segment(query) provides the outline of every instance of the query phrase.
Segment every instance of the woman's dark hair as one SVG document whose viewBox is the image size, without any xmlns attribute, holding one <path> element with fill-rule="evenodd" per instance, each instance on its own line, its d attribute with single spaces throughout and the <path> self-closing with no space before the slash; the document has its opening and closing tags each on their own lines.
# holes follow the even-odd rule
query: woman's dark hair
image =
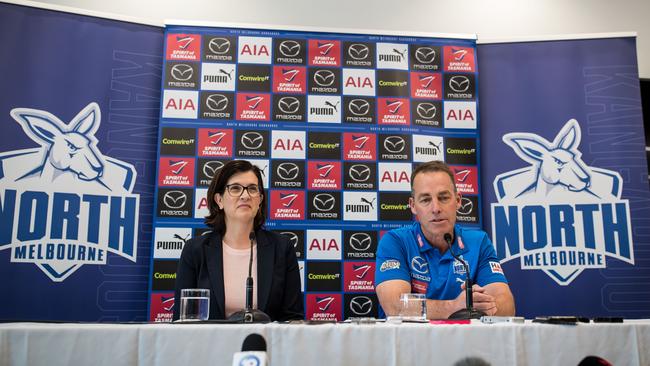
<svg viewBox="0 0 650 366">
<path fill-rule="evenodd" d="M 224 165 L 218 174 L 213 177 L 207 192 L 207 196 L 209 215 L 205 217 L 205 224 L 211 227 L 216 231 L 222 234 L 225 233 L 225 215 L 224 210 L 219 208 L 214 198 L 215 194 L 219 193 L 223 196 L 225 192 L 227 182 L 233 175 L 250 171 L 254 173 L 258 180 L 258 185 L 262 199 L 261 198 L 260 206 L 254 219 L 253 228 L 256 230 L 262 227 L 265 221 L 266 201 L 266 195 L 264 189 L 261 169 L 245 160 L 232 160 Z"/>
</svg>

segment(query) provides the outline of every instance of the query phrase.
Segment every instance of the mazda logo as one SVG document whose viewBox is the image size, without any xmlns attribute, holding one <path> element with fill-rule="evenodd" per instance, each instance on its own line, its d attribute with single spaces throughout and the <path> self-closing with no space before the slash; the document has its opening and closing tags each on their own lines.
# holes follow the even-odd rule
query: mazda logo
<svg viewBox="0 0 650 366">
<path fill-rule="evenodd" d="M 191 79 L 193 75 L 193 70 L 191 66 L 187 64 L 177 64 L 172 66 L 171 71 L 171 76 L 175 79 L 179 81 L 185 81 Z"/>
<path fill-rule="evenodd" d="M 292 232 L 286 231 L 282 232 L 280 232 L 280 234 L 285 236 L 289 239 L 289 243 L 295 248 L 297 248 L 298 242 L 299 240 L 298 235 Z"/>
<path fill-rule="evenodd" d="M 218 112 L 225 110 L 228 106 L 229 102 L 227 97 L 225 95 L 221 94 L 210 94 L 206 99 L 206 105 L 210 110 Z"/>
<path fill-rule="evenodd" d="M 336 202 L 335 197 L 330 194 L 325 193 L 321 193 L 314 196 L 313 201 L 313 206 L 319 211 L 330 211 L 333 209 Z"/>
<path fill-rule="evenodd" d="M 453 91 L 458 92 L 464 92 L 468 90 L 470 85 L 470 81 L 468 77 L 466 76 L 461 75 L 457 75 L 452 77 L 451 77 L 449 81 L 449 86 Z"/>
<path fill-rule="evenodd" d="M 360 164 L 356 164 L 352 166 L 351 166 L 348 172 L 350 178 L 355 181 L 358 182 L 364 182 L 369 180 L 371 171 L 369 167 L 365 165 Z"/>
<path fill-rule="evenodd" d="M 314 73 L 314 75 L 313 79 L 316 84 L 320 86 L 327 87 L 333 85 L 333 84 L 335 80 L 335 73 L 329 70 L 319 70 Z"/>
<path fill-rule="evenodd" d="M 163 198 L 163 202 L 168 208 L 173 209 L 179 209 L 185 206 L 187 201 L 187 197 L 185 193 L 181 191 L 169 191 L 164 194 Z"/>
<path fill-rule="evenodd" d="M 245 148 L 250 150 L 259 149 L 262 145 L 264 141 L 264 137 L 259 133 L 255 132 L 248 132 L 244 134 L 243 134 L 241 138 L 241 142 L 242 144 Z"/>
<path fill-rule="evenodd" d="M 278 107 L 280 111 L 287 114 L 291 114 L 295 113 L 299 110 L 300 106 L 300 102 L 297 98 L 293 97 L 284 97 L 279 99 L 278 103 Z"/>
<path fill-rule="evenodd" d="M 369 297 L 365 296 L 357 296 L 352 299 L 349 306 L 350 310 L 356 315 L 360 315 L 361 316 L 369 314 L 372 311 L 373 307 L 372 301 Z"/>
<path fill-rule="evenodd" d="M 473 207 L 473 203 L 470 199 L 466 197 L 462 197 L 461 200 L 460 206 L 457 211 L 458 214 L 463 215 L 469 215 L 472 211 Z"/>
<path fill-rule="evenodd" d="M 293 180 L 297 178 L 300 170 L 297 164 L 288 162 L 280 164 L 277 168 L 277 173 L 279 177 L 283 180 Z"/>
<path fill-rule="evenodd" d="M 433 119 L 436 115 L 437 110 L 435 105 L 431 103 L 424 102 L 418 104 L 416 110 L 417 113 L 421 118 L 431 120 L 429 119 Z"/>
<path fill-rule="evenodd" d="M 405 150 L 406 144 L 405 140 L 402 137 L 398 136 L 389 136 L 385 138 L 383 145 L 386 150 L 391 153 L 399 153 Z"/>
<path fill-rule="evenodd" d="M 423 258 L 419 256 L 416 256 L 412 258 L 411 262 L 411 266 L 414 271 L 420 274 L 427 274 L 429 271 L 428 266 L 428 262 Z"/>
<path fill-rule="evenodd" d="M 372 239 L 370 235 L 366 233 L 360 232 L 352 234 L 349 240 L 349 243 L 352 248 L 357 251 L 364 251 L 369 249 L 372 243 Z"/>
<path fill-rule="evenodd" d="M 367 115 L 370 110 L 370 104 L 367 100 L 361 99 L 354 99 L 349 102 L 348 106 L 348 110 L 354 115 L 359 116 L 363 116 Z"/>
<path fill-rule="evenodd" d="M 280 53 L 286 57 L 294 57 L 298 55 L 301 49 L 301 47 L 299 43 L 293 40 L 286 40 L 282 42 L 281 42 L 279 46 L 279 49 Z"/>
<path fill-rule="evenodd" d="M 434 49 L 430 47 L 419 47 L 415 52 L 415 57 L 420 63 L 427 64 L 432 63 L 435 59 L 436 53 Z"/>
<path fill-rule="evenodd" d="M 214 38 L 209 41 L 208 46 L 208 47 L 212 53 L 217 54 L 224 54 L 228 52 L 230 48 L 231 44 L 229 40 L 225 38 Z"/>
<path fill-rule="evenodd" d="M 204 165 L 202 170 L 205 176 L 211 179 L 215 176 L 218 171 L 224 166 L 224 163 L 220 161 L 209 161 L 204 164 Z"/>
<path fill-rule="evenodd" d="M 352 59 L 357 60 L 363 60 L 367 58 L 368 58 L 370 50 L 369 49 L 367 45 L 361 44 L 353 44 L 349 46 L 348 50 L 348 54 Z"/>
</svg>

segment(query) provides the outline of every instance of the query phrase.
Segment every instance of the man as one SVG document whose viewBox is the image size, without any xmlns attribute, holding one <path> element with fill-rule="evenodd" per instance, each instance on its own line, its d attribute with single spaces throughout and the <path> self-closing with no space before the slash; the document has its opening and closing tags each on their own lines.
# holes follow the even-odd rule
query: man
<svg viewBox="0 0 650 366">
<path fill-rule="evenodd" d="M 393 230 L 384 235 L 378 246 L 375 279 L 376 291 L 381 305 L 386 315 L 397 315 L 399 311 L 399 298 L 402 293 L 425 293 L 427 298 L 427 316 L 431 319 L 445 319 L 455 312 L 466 307 L 464 286 L 465 270 L 453 257 L 444 238 L 445 233 L 451 234 L 454 253 L 460 256 L 468 263 L 473 285 L 472 289 L 474 308 L 490 315 L 512 316 L 515 312 L 513 297 L 497 259 L 493 245 L 484 231 L 464 229 L 456 225 L 456 211 L 460 207 L 461 197 L 456 191 L 454 174 L 444 162 L 433 161 L 418 166 L 411 175 L 412 194 L 408 201 L 417 221 L 411 226 Z"/>
</svg>

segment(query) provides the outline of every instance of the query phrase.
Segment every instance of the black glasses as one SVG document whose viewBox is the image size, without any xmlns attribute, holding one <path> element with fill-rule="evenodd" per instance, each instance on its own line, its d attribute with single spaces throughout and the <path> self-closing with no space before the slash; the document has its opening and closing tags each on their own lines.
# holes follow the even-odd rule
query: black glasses
<svg viewBox="0 0 650 366">
<path fill-rule="evenodd" d="M 249 196 L 256 197 L 260 195 L 260 190 L 259 186 L 255 184 L 247 186 L 243 186 L 239 184 L 230 184 L 226 185 L 226 189 L 231 196 L 238 197 L 243 195 L 244 190 L 248 192 Z"/>
</svg>

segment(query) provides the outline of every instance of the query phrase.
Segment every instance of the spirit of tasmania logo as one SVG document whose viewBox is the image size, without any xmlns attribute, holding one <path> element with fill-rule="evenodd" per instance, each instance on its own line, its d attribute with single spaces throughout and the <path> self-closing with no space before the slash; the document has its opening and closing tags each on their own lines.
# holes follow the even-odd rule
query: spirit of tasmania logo
<svg viewBox="0 0 650 366">
<path fill-rule="evenodd" d="M 623 188 L 621 176 L 616 172 L 586 165 L 581 158 L 581 152 L 577 150 L 581 137 L 580 125 L 572 118 L 562 127 L 552 143 L 535 134 L 518 132 L 505 134 L 502 140 L 513 149 L 517 155 L 531 166 L 503 173 L 497 176 L 493 184 L 499 202 L 491 205 L 493 241 L 501 263 L 520 257 L 520 267 L 525 270 L 542 270 L 560 285 L 567 286 L 585 269 L 606 268 L 606 256 L 634 264 L 629 202 L 621 198 Z"/>
<path fill-rule="evenodd" d="M 135 168 L 130 164 L 104 155 L 99 151 L 95 135 L 100 125 L 100 108 L 94 101 L 84 108 L 67 124 L 47 111 L 24 108 L 14 108 L 10 113 L 23 129 L 24 133 L 40 147 L 0 153 L 0 246 L 0 250 L 11 249 L 11 263 L 35 263 L 53 282 L 61 282 L 85 264 L 106 264 L 108 251 L 135 262 L 137 255 L 137 235 L 139 203 L 139 195 L 132 193 L 137 176 Z"/>
</svg>

